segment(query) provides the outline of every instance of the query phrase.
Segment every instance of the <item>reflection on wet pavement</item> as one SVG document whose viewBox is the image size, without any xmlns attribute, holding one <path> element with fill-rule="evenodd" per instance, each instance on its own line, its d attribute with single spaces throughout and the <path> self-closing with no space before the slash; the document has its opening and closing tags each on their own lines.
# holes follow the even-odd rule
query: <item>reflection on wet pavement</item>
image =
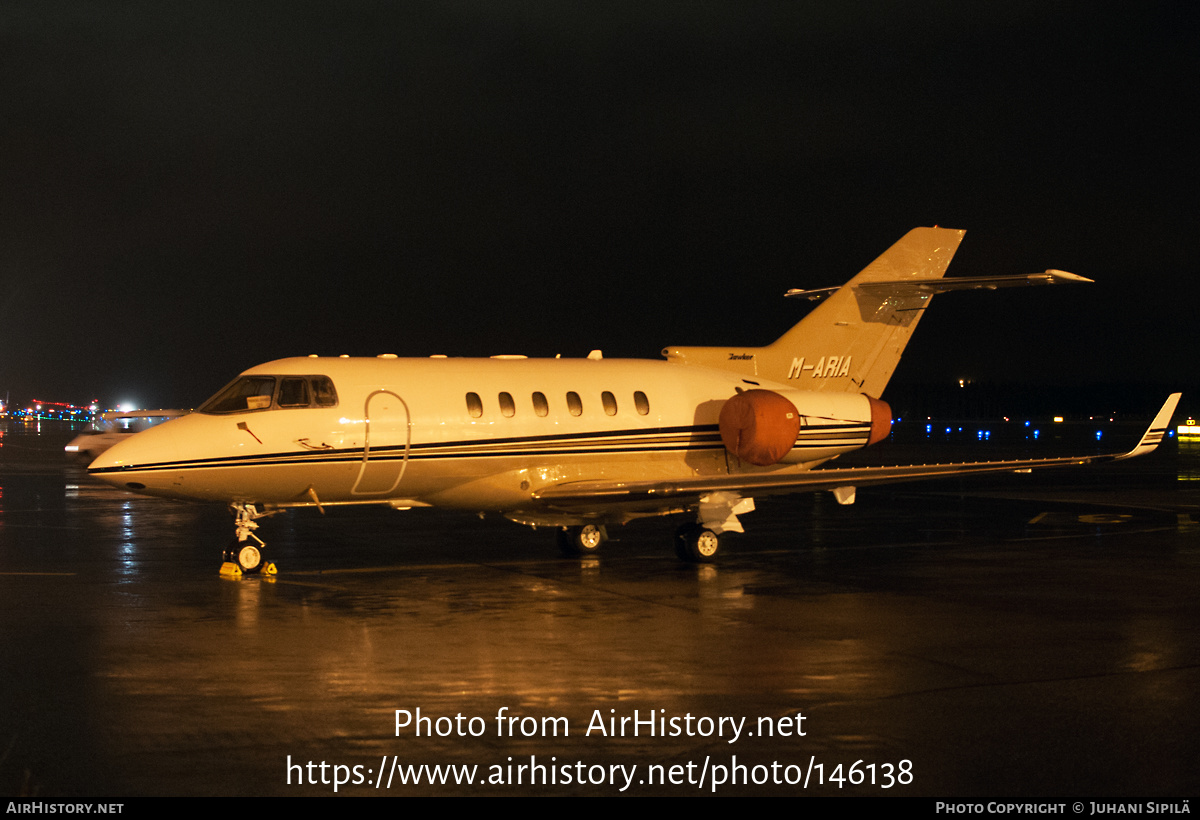
<svg viewBox="0 0 1200 820">
<path fill-rule="evenodd" d="M 92 482 L 31 440 L 20 458 L 11 432 L 0 457 L 0 645 L 3 649 L 0 790 L 55 795 L 225 794 L 331 794 L 333 788 L 286 764 L 313 761 L 375 771 L 396 757 L 406 764 L 477 764 L 481 771 L 528 763 L 639 766 L 628 794 L 710 793 L 717 765 L 778 766 L 784 774 L 853 765 L 912 763 L 911 784 L 723 784 L 718 794 L 1124 795 L 1185 796 L 1200 786 L 1200 672 L 1197 527 L 1199 485 L 1175 479 L 1195 469 L 1196 454 L 1176 449 L 1105 470 L 863 490 L 855 507 L 840 507 L 827 496 L 763 499 L 719 565 L 680 565 L 669 546 L 670 521 L 644 521 L 626 527 L 598 558 L 557 558 L 551 533 L 432 511 L 302 511 L 268 520 L 261 531 L 281 569 L 278 578 L 221 579 L 215 570 L 233 525 L 224 509 L 129 496 Z M 340 786 L 339 794 L 620 794 L 617 785 L 529 784 Z M 431 717 L 481 717 L 481 736 L 396 734 L 396 709 Z M 595 724 L 635 712 L 695 728 L 672 736 L 607 736 Z M 502 736 L 496 715 L 566 719 L 569 736 Z M 805 735 L 760 737 L 758 718 L 794 718 L 802 713 Z M 702 735 L 700 718 L 747 717 L 741 737 Z M 652 766 L 680 767 L 682 785 L 643 783 Z M 709 761 L 704 787 L 686 783 Z"/>
</svg>

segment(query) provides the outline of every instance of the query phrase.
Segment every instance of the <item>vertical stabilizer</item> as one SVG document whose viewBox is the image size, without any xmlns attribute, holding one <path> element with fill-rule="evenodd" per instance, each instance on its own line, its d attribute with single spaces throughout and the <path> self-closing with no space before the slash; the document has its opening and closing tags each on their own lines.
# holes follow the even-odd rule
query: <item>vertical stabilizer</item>
<svg viewBox="0 0 1200 820">
<path fill-rule="evenodd" d="M 671 361 L 732 370 L 806 390 L 862 393 L 880 397 L 933 294 L 918 288 L 893 286 L 908 280 L 942 278 L 966 231 L 937 228 L 915 228 L 773 343 L 757 348 L 669 347 L 663 352 Z M 873 287 L 861 287 L 872 283 L 888 283 Z"/>
</svg>

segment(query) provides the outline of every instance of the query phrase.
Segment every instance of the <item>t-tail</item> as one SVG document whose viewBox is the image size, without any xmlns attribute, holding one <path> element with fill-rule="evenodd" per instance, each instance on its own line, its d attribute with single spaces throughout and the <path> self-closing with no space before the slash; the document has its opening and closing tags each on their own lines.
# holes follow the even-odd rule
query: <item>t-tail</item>
<svg viewBox="0 0 1200 820">
<path fill-rule="evenodd" d="M 935 228 L 914 228 L 844 286 L 813 291 L 791 291 L 788 296 L 829 297 L 775 342 L 764 347 L 667 347 L 662 354 L 674 362 L 733 370 L 754 377 L 790 385 L 799 390 L 863 393 L 872 397 L 880 397 L 924 312 L 939 289 L 933 284 L 943 276 L 966 231 Z"/>
</svg>

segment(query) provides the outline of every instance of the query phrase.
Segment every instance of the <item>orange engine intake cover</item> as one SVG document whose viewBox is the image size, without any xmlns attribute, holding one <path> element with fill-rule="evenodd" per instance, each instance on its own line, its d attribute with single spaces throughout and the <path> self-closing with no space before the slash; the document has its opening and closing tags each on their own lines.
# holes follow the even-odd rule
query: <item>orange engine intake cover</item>
<svg viewBox="0 0 1200 820">
<path fill-rule="evenodd" d="M 779 462 L 794 446 L 800 426 L 800 415 L 792 402 L 780 394 L 765 389 L 755 389 L 734 395 L 722 407 L 719 417 L 719 430 L 724 446 L 741 460 L 757 466 L 768 466 Z"/>
</svg>

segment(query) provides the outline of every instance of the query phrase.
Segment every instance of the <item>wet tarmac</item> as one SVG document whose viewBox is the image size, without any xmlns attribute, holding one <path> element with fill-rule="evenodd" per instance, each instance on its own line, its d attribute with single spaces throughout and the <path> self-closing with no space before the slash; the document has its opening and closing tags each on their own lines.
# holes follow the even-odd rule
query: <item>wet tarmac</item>
<svg viewBox="0 0 1200 820">
<path fill-rule="evenodd" d="M 219 552 L 233 532 L 224 508 L 130 496 L 96 483 L 58 457 L 68 432 L 9 430 L 0 450 L 0 793 L 63 796 L 334 794 L 420 794 L 842 794 L 968 796 L 1186 797 L 1200 786 L 1200 447 L 1172 440 L 1150 457 L 1102 467 L 860 491 L 854 507 L 838 507 L 827 494 L 761 500 L 716 566 L 681 565 L 669 545 L 673 522 L 654 519 L 625 527 L 597 559 L 560 559 L 551 532 L 434 511 L 300 511 L 267 520 L 260 531 L 281 571 L 277 579 L 218 577 Z"/>
</svg>

